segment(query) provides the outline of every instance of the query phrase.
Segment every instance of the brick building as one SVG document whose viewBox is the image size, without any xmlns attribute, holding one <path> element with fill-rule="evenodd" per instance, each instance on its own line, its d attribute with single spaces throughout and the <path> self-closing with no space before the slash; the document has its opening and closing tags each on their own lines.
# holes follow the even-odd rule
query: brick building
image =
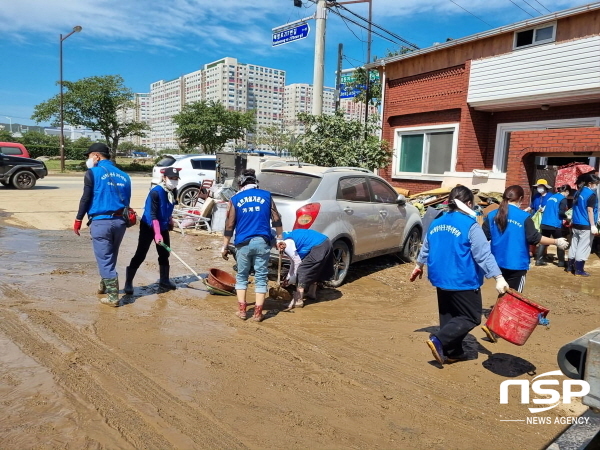
<svg viewBox="0 0 600 450">
<path fill-rule="evenodd" d="M 384 86 L 382 116 L 382 137 L 391 144 L 393 152 L 392 163 L 379 172 L 394 185 L 409 189 L 413 193 L 442 186 L 454 186 L 458 183 L 486 190 L 502 191 L 510 184 L 531 185 L 540 171 L 576 160 L 598 167 L 600 152 L 600 1 L 543 16 L 374 62 L 369 67 L 378 69 Z"/>
</svg>

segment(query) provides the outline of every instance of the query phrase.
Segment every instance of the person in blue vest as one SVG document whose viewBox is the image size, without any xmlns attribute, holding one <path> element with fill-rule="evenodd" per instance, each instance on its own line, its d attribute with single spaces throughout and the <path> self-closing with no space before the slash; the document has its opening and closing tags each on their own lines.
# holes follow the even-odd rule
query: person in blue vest
<svg viewBox="0 0 600 450">
<path fill-rule="evenodd" d="M 288 308 L 303 308 L 305 291 L 308 287 L 307 298 L 312 300 L 316 299 L 317 282 L 329 281 L 334 275 L 334 258 L 332 244 L 326 235 L 311 229 L 296 229 L 290 232 L 283 232 L 283 243 L 278 244 L 279 249 L 284 251 L 290 260 L 290 269 L 283 285 L 296 284 L 296 290 Z"/>
<path fill-rule="evenodd" d="M 569 254 L 569 265 L 568 269 L 577 276 L 590 277 L 589 273 L 585 271 L 585 264 L 591 252 L 592 241 L 595 235 L 598 235 L 598 229 L 597 225 L 599 220 L 598 198 L 595 192 L 600 182 L 600 178 L 594 174 L 589 173 L 581 176 L 577 183 L 579 188 L 573 198 L 572 235 L 571 248 Z"/>
<path fill-rule="evenodd" d="M 110 159 L 110 148 L 102 143 L 94 143 L 88 148 L 86 165 L 88 169 L 84 177 L 84 188 L 79 207 L 73 227 L 75 233 L 79 236 L 84 216 L 88 216 L 93 248 L 101 278 L 98 294 L 107 294 L 100 301 L 104 304 L 115 307 L 119 305 L 119 285 L 116 267 L 119 249 L 126 230 L 126 224 L 123 215 L 124 208 L 129 206 L 131 195 L 131 181 L 128 175 L 116 167 Z"/>
<path fill-rule="evenodd" d="M 130 295 L 134 293 L 133 282 L 136 272 L 144 261 L 153 241 L 156 245 L 158 255 L 159 273 L 159 288 L 163 290 L 173 290 L 177 287 L 171 282 L 169 276 L 170 268 L 169 259 L 170 253 L 160 244 L 163 243 L 170 247 L 170 239 L 169 232 L 172 228 L 172 215 L 174 207 L 177 202 L 177 189 L 179 178 L 178 170 L 171 167 L 162 170 L 162 182 L 151 189 L 146 199 L 143 215 L 140 220 L 138 243 L 136 251 L 126 270 L 126 279 L 124 287 L 125 294 Z"/>
<path fill-rule="evenodd" d="M 430 335 L 427 344 L 435 358 L 441 365 L 467 359 L 462 343 L 471 330 L 481 323 L 482 309 L 481 289 L 484 278 L 496 278 L 496 289 L 500 295 L 509 288 L 490 250 L 490 245 L 477 221 L 473 209 L 474 195 L 470 189 L 464 186 L 456 186 L 450 193 L 448 204 L 449 211 L 433 221 L 426 235 L 414 269 L 410 278 L 411 282 L 417 278 L 422 278 L 423 266 L 427 265 L 428 279 L 437 290 L 440 330 Z"/>
<path fill-rule="evenodd" d="M 504 277 L 510 288 L 520 292 L 524 289 L 526 276 L 530 263 L 528 251 L 529 245 L 538 245 L 542 246 L 555 245 L 564 251 L 568 246 L 567 240 L 563 238 L 554 239 L 549 237 L 545 237 L 537 230 L 529 213 L 519 208 L 525 195 L 522 186 L 514 185 L 505 189 L 500 206 L 497 210 L 490 212 L 484 221 L 483 230 L 491 245 L 491 250 Z"/>
<path fill-rule="evenodd" d="M 551 195 L 550 193 L 552 188 L 545 179 L 538 179 L 536 183 L 532 186 L 537 189 L 532 198 L 530 207 L 527 211 L 533 214 L 540 210 L 544 209 Z"/>
<path fill-rule="evenodd" d="M 263 320 L 262 311 L 268 286 L 267 281 L 269 257 L 272 245 L 271 226 L 275 227 L 277 244 L 282 243 L 282 226 L 281 217 L 269 192 L 258 188 L 258 183 L 254 169 L 246 169 L 239 178 L 238 182 L 240 190 L 230 199 L 225 226 L 223 246 L 221 250 L 224 259 L 228 259 L 228 246 L 235 232 L 234 244 L 236 249 L 237 272 L 235 288 L 237 292 L 238 308 L 236 315 L 243 320 L 247 319 L 246 307 L 247 309 L 246 293 L 250 271 L 253 269 L 255 274 L 255 290 L 256 300 L 252 320 L 259 322 Z"/>
<path fill-rule="evenodd" d="M 567 220 L 566 212 L 568 208 L 567 198 L 570 193 L 570 185 L 563 185 L 557 188 L 557 193 L 553 194 L 548 200 L 542 216 L 541 225 L 541 232 L 543 236 L 556 239 L 563 237 L 563 221 Z M 543 266 L 547 265 L 544 256 L 547 246 L 539 245 L 536 257 L 536 266 Z M 557 247 L 557 251 L 558 267 L 565 267 L 565 250 L 561 248 Z"/>
</svg>

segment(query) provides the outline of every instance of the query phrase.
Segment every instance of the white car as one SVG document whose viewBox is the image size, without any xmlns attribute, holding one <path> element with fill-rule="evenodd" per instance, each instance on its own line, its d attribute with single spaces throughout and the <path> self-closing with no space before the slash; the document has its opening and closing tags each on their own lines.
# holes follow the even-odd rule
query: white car
<svg viewBox="0 0 600 450">
<path fill-rule="evenodd" d="M 216 155 L 175 155 L 167 154 L 154 166 L 152 175 L 151 186 L 159 184 L 162 178 L 161 170 L 170 167 L 179 169 L 180 180 L 178 187 L 178 198 L 180 203 L 189 206 L 193 206 L 201 190 L 202 184 L 205 180 L 210 180 L 214 183 L 216 176 Z"/>
</svg>

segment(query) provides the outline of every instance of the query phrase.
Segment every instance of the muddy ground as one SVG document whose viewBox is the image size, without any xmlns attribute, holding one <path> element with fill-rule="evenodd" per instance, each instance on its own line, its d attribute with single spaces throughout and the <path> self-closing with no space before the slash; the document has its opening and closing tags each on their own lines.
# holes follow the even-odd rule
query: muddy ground
<svg viewBox="0 0 600 450">
<path fill-rule="evenodd" d="M 412 268 L 391 255 L 353 265 L 348 282 L 338 289 L 320 290 L 317 301 L 291 313 L 280 311 L 286 306 L 269 300 L 264 323 L 243 322 L 234 316 L 236 299 L 212 295 L 174 259 L 172 271 L 179 289 L 164 294 L 157 291 L 158 266 L 153 249 L 135 280 L 136 290 L 117 310 L 100 304 L 94 292 L 98 277 L 87 231 L 79 239 L 69 230 L 80 191 L 65 184 L 60 189 L 22 192 L 0 188 L 0 258 L 0 447 L 4 449 L 142 449 L 242 448 L 263 449 L 536 449 L 545 447 L 566 425 L 529 425 L 525 422 L 501 422 L 531 416 L 514 389 L 508 405 L 499 405 L 499 384 L 508 378 L 528 378 L 557 369 L 556 354 L 561 345 L 597 327 L 600 321 L 600 261 L 593 255 L 590 265 L 591 279 L 574 278 L 554 266 L 531 269 L 525 294 L 550 309 L 551 328 L 539 327 L 522 348 L 503 341 L 492 345 L 477 327 L 468 338 L 469 361 L 438 367 L 424 342 L 437 323 L 435 291 L 425 279 L 412 285 L 407 280 Z M 219 258 L 220 236 L 173 235 L 172 248 L 202 274 L 213 266 L 231 271 L 232 263 Z M 137 228 L 128 230 L 121 251 L 119 267 L 121 275 L 135 249 Z M 542 414 L 550 418 L 576 416 L 586 409 L 578 403 L 555 408 Z M 493 282 L 485 283 L 483 305 L 490 306 L 495 300 Z M 135 205 L 140 204 L 147 190 L 140 190 Z M 64 213 L 47 215 L 53 208 Z"/>
</svg>

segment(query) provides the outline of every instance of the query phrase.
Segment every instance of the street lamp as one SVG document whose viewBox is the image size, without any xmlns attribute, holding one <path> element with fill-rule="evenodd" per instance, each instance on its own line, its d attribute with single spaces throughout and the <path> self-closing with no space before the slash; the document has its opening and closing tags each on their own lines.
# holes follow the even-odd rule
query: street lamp
<svg viewBox="0 0 600 450">
<path fill-rule="evenodd" d="M 61 172 L 65 172 L 65 165 L 64 142 L 64 123 L 63 96 L 63 41 L 65 40 L 74 33 L 80 32 L 83 28 L 80 26 L 75 26 L 72 32 L 64 36 L 60 33 L 60 50 L 59 54 L 60 76 L 60 124 L 60 166 Z"/>
</svg>

